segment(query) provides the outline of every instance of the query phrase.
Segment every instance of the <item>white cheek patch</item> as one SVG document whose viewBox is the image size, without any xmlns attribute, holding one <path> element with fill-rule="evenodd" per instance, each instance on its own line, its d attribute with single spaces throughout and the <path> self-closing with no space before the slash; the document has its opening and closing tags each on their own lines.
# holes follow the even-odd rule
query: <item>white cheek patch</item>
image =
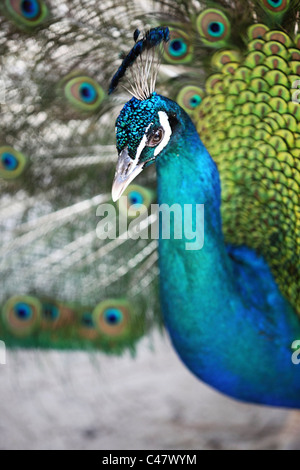
<svg viewBox="0 0 300 470">
<path fill-rule="evenodd" d="M 141 154 L 145 147 L 147 142 L 147 136 L 146 134 L 150 126 L 149 126 L 146 131 L 140 143 L 137 148 L 136 154 L 135 161 L 138 162 Z"/>
<path fill-rule="evenodd" d="M 148 137 L 147 138 L 147 133 L 149 129 L 152 125 L 154 123 L 150 123 L 148 127 L 146 128 L 145 133 L 140 143 L 137 148 L 136 155 L 134 161 L 134 166 L 136 166 L 139 162 L 139 160 L 140 156 L 144 149 L 147 143 Z"/>
<path fill-rule="evenodd" d="M 157 147 L 154 152 L 155 157 L 165 148 L 169 141 L 172 134 L 171 126 L 170 126 L 168 117 L 166 113 L 162 111 L 159 111 L 158 114 L 160 122 L 160 124 L 164 131 L 164 135 L 163 139 Z"/>
</svg>

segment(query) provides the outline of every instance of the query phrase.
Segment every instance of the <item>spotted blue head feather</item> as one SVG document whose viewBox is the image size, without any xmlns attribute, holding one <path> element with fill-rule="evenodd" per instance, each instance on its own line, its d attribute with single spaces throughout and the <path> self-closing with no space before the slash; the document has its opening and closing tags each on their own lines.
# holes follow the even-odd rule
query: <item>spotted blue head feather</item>
<svg viewBox="0 0 300 470">
<path fill-rule="evenodd" d="M 127 56 L 123 59 L 122 63 L 111 81 L 109 88 L 109 94 L 113 93 L 116 89 L 120 81 L 124 76 L 129 67 L 130 67 L 134 64 L 138 57 L 141 57 L 142 53 L 146 51 L 154 51 L 156 47 L 160 45 L 161 43 L 169 41 L 170 35 L 168 27 L 157 27 L 148 31 L 142 39 L 138 40 L 140 33 L 137 29 L 134 33 L 135 44 Z M 135 83 L 131 85 L 133 95 L 139 99 L 146 99 L 151 95 L 154 90 L 156 76 L 155 69 L 150 79 L 150 84 L 148 83 L 149 67 L 148 72 L 142 68 L 142 71 L 139 77 L 140 83 Z M 154 60 L 154 52 L 152 56 Z"/>
</svg>

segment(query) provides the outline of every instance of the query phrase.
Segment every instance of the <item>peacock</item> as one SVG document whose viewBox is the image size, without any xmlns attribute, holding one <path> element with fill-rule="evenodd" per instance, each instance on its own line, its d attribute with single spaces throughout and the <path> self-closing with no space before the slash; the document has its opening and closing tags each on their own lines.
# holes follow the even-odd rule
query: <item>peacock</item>
<svg viewBox="0 0 300 470">
<path fill-rule="evenodd" d="M 41 348 L 99 350 L 109 354 L 121 354 L 128 348 L 133 354 L 138 340 L 156 328 L 166 327 L 179 357 L 197 377 L 231 397 L 255 403 L 298 408 L 300 404 L 300 372 L 292 360 L 294 342 L 300 339 L 300 265 L 299 261 L 300 109 L 299 103 L 300 65 L 299 0 L 154 1 L 150 4 L 88 1 L 5 0 L 1 5 L 1 126 L 0 135 L 1 313 L 0 338 L 11 348 Z M 191 239 L 186 235 L 176 238 L 172 224 L 169 239 L 163 237 L 158 214 L 149 211 L 153 204 L 202 206 L 204 237 L 202 249 L 185 249 Z M 195 229 L 197 210 L 188 215 Z M 116 167 L 115 128 L 119 159 Z"/>
</svg>

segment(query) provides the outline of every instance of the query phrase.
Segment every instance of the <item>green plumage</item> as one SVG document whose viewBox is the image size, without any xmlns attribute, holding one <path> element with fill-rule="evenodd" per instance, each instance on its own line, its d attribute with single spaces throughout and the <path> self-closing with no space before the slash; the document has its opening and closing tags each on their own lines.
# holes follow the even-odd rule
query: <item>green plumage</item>
<svg viewBox="0 0 300 470">
<path fill-rule="evenodd" d="M 222 180 L 222 210 L 224 230 L 228 242 L 251 247 L 264 256 L 271 268 L 282 291 L 300 313 L 300 267 L 299 263 L 300 247 L 299 233 L 300 221 L 299 201 L 300 181 L 299 150 L 299 104 L 293 101 L 299 64 L 300 54 L 295 52 L 295 44 L 279 31 L 267 32 L 259 41 L 254 40 L 249 43 L 249 50 L 241 60 L 234 59 L 224 50 L 218 58 L 218 73 L 207 79 L 207 87 L 211 92 L 203 101 L 194 116 L 198 130 L 206 146 L 218 165 Z M 284 46 L 285 41 L 289 47 Z"/>
<path fill-rule="evenodd" d="M 1 316 L 0 337 L 10 346 L 96 349 L 119 353 L 126 347 L 133 348 L 136 341 L 154 326 L 161 323 L 157 289 L 156 240 L 126 239 L 127 228 L 137 219 L 134 213 L 130 212 L 126 224 L 116 228 L 117 239 L 100 240 L 96 230 L 100 219 L 96 208 L 101 204 L 111 203 L 110 191 L 116 157 L 114 145 L 114 123 L 119 110 L 127 95 L 107 96 L 108 83 L 120 62 L 120 57 L 131 48 L 133 30 L 159 24 L 170 26 L 171 40 L 165 47 L 158 88 L 179 103 L 193 118 L 201 137 L 218 166 L 222 182 L 222 206 L 223 228 L 227 241 L 236 245 L 245 244 L 263 254 L 271 268 L 283 294 L 300 313 L 299 229 L 300 141 L 300 107 L 295 83 L 299 78 L 300 38 L 297 29 L 300 2 L 283 0 L 277 6 L 270 0 L 252 2 L 232 1 L 207 2 L 206 6 L 197 1 L 155 2 L 143 9 L 135 3 L 89 1 L 38 1 L 31 19 L 25 19 L 21 1 L 7 0 L 1 4 L 0 32 L 2 92 L 0 139 L 0 216 Z M 148 171 L 129 192 L 129 197 L 148 207 L 155 199 L 153 172 Z M 117 215 L 126 213 L 127 207 L 115 205 Z M 17 305 L 28 305 L 20 316 Z M 151 227 L 152 222 L 143 214 L 145 225 Z M 119 311 L 109 319 L 107 310 Z M 169 78 L 169 70 L 176 76 L 175 80 Z M 112 304 L 101 311 L 108 300 Z"/>
</svg>

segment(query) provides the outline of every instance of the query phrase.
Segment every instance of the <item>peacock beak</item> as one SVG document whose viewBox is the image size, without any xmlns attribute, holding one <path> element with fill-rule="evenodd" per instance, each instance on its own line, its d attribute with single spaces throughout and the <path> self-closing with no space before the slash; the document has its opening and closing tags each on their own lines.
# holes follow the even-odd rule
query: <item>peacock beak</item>
<svg viewBox="0 0 300 470">
<path fill-rule="evenodd" d="M 127 147 L 122 150 L 123 151 L 119 154 L 118 161 L 116 167 L 116 171 L 112 187 L 112 198 L 115 203 L 121 196 L 130 183 L 134 180 L 139 173 L 143 170 L 144 164 L 130 158 Z"/>
</svg>

